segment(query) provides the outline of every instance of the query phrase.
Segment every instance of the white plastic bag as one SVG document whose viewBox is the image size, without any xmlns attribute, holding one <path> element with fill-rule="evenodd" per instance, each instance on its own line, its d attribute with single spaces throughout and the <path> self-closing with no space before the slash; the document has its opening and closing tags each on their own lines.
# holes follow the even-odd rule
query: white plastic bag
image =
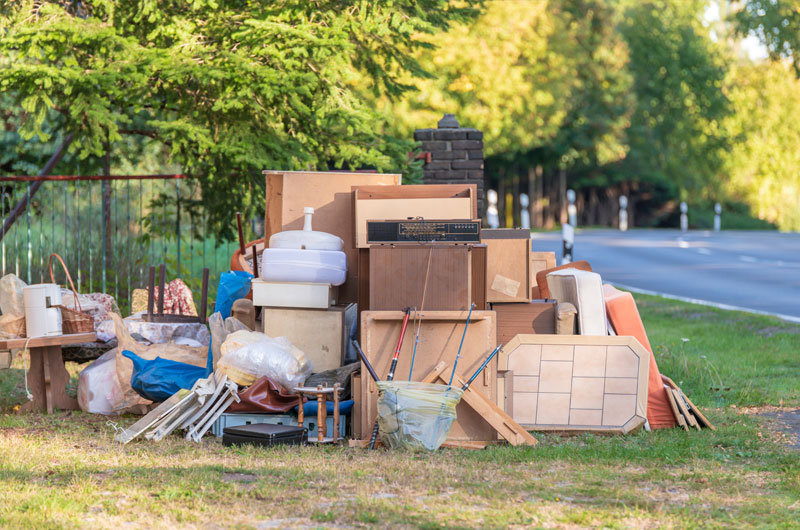
<svg viewBox="0 0 800 530">
<path fill-rule="evenodd" d="M 220 312 L 215 312 L 209 317 L 208 322 L 211 335 L 211 345 L 214 369 L 216 368 L 221 356 L 221 346 L 230 334 L 237 331 L 248 331 L 249 329 L 246 325 L 234 317 L 229 317 L 223 321 Z"/>
<path fill-rule="evenodd" d="M 248 386 L 265 375 L 288 390 L 301 385 L 314 369 L 305 354 L 294 346 L 284 336 L 274 339 L 260 332 L 238 331 L 229 335 L 221 347 L 221 358 L 219 362 L 219 369 L 239 385 Z"/>
<path fill-rule="evenodd" d="M 8 274 L 0 278 L 0 309 L 3 315 L 12 315 L 18 317 L 24 317 L 25 313 L 23 294 L 22 289 L 28 285 L 14 274 Z"/>
<path fill-rule="evenodd" d="M 116 350 L 112 349 L 101 356 L 80 372 L 78 383 L 78 403 L 82 411 L 96 414 L 111 415 L 117 414 L 113 411 L 115 405 L 123 399 L 123 394 L 116 376 Z"/>
</svg>

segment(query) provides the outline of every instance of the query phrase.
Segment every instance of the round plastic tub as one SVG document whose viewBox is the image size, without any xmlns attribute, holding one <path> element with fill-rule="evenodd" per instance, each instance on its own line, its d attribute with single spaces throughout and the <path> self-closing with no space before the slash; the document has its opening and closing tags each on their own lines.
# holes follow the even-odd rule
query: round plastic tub
<svg viewBox="0 0 800 530">
<path fill-rule="evenodd" d="M 345 282 L 347 270 L 346 256 L 344 252 L 325 250 L 268 248 L 263 251 L 260 274 L 262 279 L 267 281 L 284 282 L 321 283 L 337 286 Z"/>
</svg>

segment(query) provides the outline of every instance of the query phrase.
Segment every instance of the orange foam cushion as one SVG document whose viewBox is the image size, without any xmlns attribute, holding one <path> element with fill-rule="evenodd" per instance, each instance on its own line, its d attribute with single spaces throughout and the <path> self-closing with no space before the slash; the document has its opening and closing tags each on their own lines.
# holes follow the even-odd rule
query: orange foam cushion
<svg viewBox="0 0 800 530">
<path fill-rule="evenodd" d="M 620 291 L 611 285 L 605 284 L 604 289 L 605 305 L 608 319 L 618 336 L 634 336 L 650 353 L 650 368 L 648 382 L 648 395 L 647 416 L 650 427 L 654 429 L 674 427 L 676 424 L 653 352 L 635 302 L 631 294 L 627 292 Z"/>
</svg>

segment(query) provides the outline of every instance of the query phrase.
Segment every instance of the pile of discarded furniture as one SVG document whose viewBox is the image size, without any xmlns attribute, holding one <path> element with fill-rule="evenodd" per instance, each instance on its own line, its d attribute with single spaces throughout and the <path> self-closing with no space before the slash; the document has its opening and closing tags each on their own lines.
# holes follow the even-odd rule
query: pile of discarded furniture
<svg viewBox="0 0 800 530">
<path fill-rule="evenodd" d="M 197 330 L 206 328 L 206 273 L 200 313 L 169 318 L 155 293 L 169 292 L 162 268 L 151 271 L 145 312 L 124 320 L 115 316 L 109 325 L 120 344 L 105 361 L 115 360 L 113 368 L 97 360 L 84 388 L 115 387 L 97 402 L 114 401 L 93 413 L 150 412 L 117 436 L 126 443 L 139 436 L 156 441 L 175 431 L 196 442 L 209 432 L 229 443 L 335 443 L 348 438 L 351 446 L 404 446 L 395 434 L 422 428 L 411 418 L 432 394 L 427 411 L 442 439 L 421 440 L 421 447 L 483 448 L 490 444 L 536 445 L 532 432 L 627 434 L 641 428 L 714 428 L 685 394 L 660 372 L 632 295 L 607 285 L 585 260 L 557 266 L 554 253 L 533 251 L 528 229 L 482 229 L 475 185 L 401 185 L 400 174 L 266 171 L 265 238 L 245 242 L 239 219 L 240 246 L 231 258 L 231 272 L 221 275 L 214 311 L 208 319 L 210 338 L 200 339 Z M 175 339 L 144 344 L 138 330 L 187 329 L 195 342 L 181 344 Z M 158 366 L 156 356 L 177 364 Z"/>
</svg>

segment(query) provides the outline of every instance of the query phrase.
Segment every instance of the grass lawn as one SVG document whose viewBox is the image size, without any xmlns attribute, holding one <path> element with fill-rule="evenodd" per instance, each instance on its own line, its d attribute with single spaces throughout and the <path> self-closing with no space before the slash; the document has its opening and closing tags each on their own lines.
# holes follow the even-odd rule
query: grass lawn
<svg viewBox="0 0 800 530">
<path fill-rule="evenodd" d="M 405 528 L 605 527 L 612 528 L 797 528 L 800 524 L 800 452 L 789 447 L 789 440 L 763 412 L 800 407 L 800 327 L 770 318 L 723 311 L 645 296 L 636 296 L 662 372 L 671 376 L 706 413 L 719 430 L 687 433 L 676 429 L 628 436 L 582 436 L 566 438 L 536 434 L 541 443 L 535 448 L 494 447 L 484 451 L 443 450 L 433 454 L 354 450 L 342 447 L 278 449 L 225 448 L 210 435 L 199 446 L 175 436 L 159 443 L 138 440 L 124 447 L 117 444 L 107 418 L 79 413 L 15 416 L 10 409 L 24 398 L 21 364 L 0 374 L 0 527 L 58 527 L 339 528 L 389 526 Z M 113 419 L 126 426 L 134 421 L 133 416 Z"/>
</svg>

